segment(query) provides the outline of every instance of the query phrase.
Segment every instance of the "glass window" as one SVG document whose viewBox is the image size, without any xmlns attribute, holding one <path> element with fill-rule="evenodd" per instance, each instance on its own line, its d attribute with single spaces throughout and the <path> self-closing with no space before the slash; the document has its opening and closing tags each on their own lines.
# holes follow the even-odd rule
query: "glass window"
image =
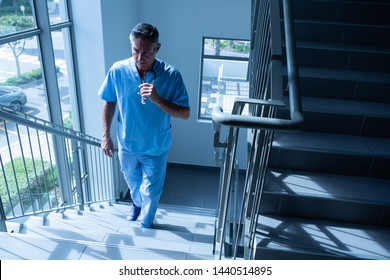
<svg viewBox="0 0 390 280">
<path fill-rule="evenodd" d="M 58 23 L 65 22 L 69 20 L 66 2 L 65 0 L 47 0 L 47 5 L 50 22 L 51 26 Z"/>
<path fill-rule="evenodd" d="M 0 105 L 44 120 L 58 124 L 62 121 L 66 127 L 79 130 L 79 118 L 73 61 L 71 33 L 72 24 L 69 20 L 66 0 L 47 0 L 47 11 L 44 1 L 18 0 L 0 0 Z M 25 170 L 26 162 L 34 168 L 41 165 L 46 172 L 46 166 L 53 170 L 58 170 L 59 174 L 66 174 L 65 166 L 50 161 L 52 155 L 57 155 L 53 158 L 62 158 L 58 155 L 65 155 L 70 158 L 69 153 L 61 143 L 54 144 L 50 135 L 4 120 L 0 120 L 0 158 L 3 166 L 22 166 Z M 2 183 L 10 183 L 5 178 L 10 178 L 23 184 L 30 179 L 24 174 L 18 175 L 13 179 L 12 170 L 3 172 L 4 178 L 0 176 L 0 192 Z M 69 184 L 65 176 L 57 176 L 64 186 Z M 56 186 L 54 194 L 59 193 Z M 40 203 L 46 203 L 43 199 Z M 24 162 L 19 161 L 23 158 Z"/>
<path fill-rule="evenodd" d="M 36 36 L 15 41 L 12 41 L 6 44 L 0 45 L 0 88 L 2 91 L 2 95 L 0 98 L 0 105 L 26 114 L 30 114 L 41 119 L 49 120 L 47 101 L 45 87 L 42 77 L 42 67 L 40 57 L 38 50 L 38 38 Z"/>
<path fill-rule="evenodd" d="M 199 119 L 211 119 L 211 115 L 212 109 L 216 106 L 221 106 L 224 112 L 230 113 L 236 97 L 249 97 L 249 84 L 247 80 L 248 64 L 250 49 L 250 42 L 245 40 L 222 39 L 214 38 L 203 38 L 202 68 L 201 77 L 199 115 Z"/>
<path fill-rule="evenodd" d="M 33 10 L 30 4 L 29 0 L 14 1 L 6 0 L 0 0 L 0 36 L 8 35 L 35 28 L 36 26 L 35 18 L 33 16 Z"/>
<path fill-rule="evenodd" d="M 37 2 L 28 0 L 0 0 L 0 85 L 4 91 L 17 91 L 26 96 L 26 103 L 22 100 L 3 100 L 0 104 L 45 120 L 52 120 L 54 114 L 61 113 L 62 121 L 67 128 L 80 129 L 73 61 L 71 34 L 70 30 L 72 26 L 68 17 L 67 0 L 47 0 L 47 6 L 42 5 L 34 7 Z M 50 22 L 51 28 L 51 39 L 41 30 L 48 30 L 43 26 L 36 26 L 36 22 L 43 24 Z M 59 104 L 53 101 L 49 106 L 47 95 L 47 86 L 49 82 L 51 86 L 50 90 L 51 100 L 60 100 Z M 53 90 L 53 81 L 56 77 L 57 79 L 58 90 Z M 48 59 L 47 53 L 55 55 L 52 59 Z M 37 22 L 36 17 L 43 18 Z M 15 33 L 15 37 L 8 36 Z M 57 73 L 52 73 L 54 68 Z"/>
<path fill-rule="evenodd" d="M 76 111 L 77 105 L 77 101 L 74 81 L 73 64 L 69 32 L 69 28 L 63 28 L 62 30 L 52 31 L 52 37 L 53 47 L 55 58 L 55 63 L 57 71 L 57 80 L 61 103 L 62 120 L 65 127 L 72 129 L 79 130 L 78 123 L 78 112 L 72 113 L 72 107 Z"/>
</svg>

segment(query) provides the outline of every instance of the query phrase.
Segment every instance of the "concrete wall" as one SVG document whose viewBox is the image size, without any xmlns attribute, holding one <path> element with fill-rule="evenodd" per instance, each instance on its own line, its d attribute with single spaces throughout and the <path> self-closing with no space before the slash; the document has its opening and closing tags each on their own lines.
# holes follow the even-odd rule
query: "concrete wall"
<svg viewBox="0 0 390 280">
<path fill-rule="evenodd" d="M 146 1 L 138 0 L 85 0 L 83 1 L 72 1 L 73 6 L 80 86 L 84 121 L 86 133 L 101 138 L 101 114 L 102 102 L 97 96 L 97 92 L 106 73 L 113 62 L 131 56 L 131 48 L 128 38 L 130 31 L 135 24 L 142 21 L 154 24 L 159 28 L 162 46 L 158 57 L 168 62 L 178 68 L 182 74 L 190 96 L 191 116 L 189 120 L 172 119 L 172 128 L 173 142 L 169 157 L 169 162 L 208 166 L 214 166 L 212 123 L 208 122 L 201 122 L 197 120 L 199 95 L 202 36 L 225 38 L 242 39 L 250 39 L 250 0 L 150 0 Z M 240 161 L 240 167 L 245 167 L 246 153 L 245 147 L 246 131 L 242 130 L 238 157 Z"/>
</svg>

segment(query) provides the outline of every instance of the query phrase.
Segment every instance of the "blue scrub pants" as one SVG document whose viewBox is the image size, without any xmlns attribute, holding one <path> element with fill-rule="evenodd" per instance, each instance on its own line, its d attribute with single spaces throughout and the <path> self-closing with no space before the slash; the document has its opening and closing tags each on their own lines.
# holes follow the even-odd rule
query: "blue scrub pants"
<svg viewBox="0 0 390 280">
<path fill-rule="evenodd" d="M 168 152 L 162 154 L 157 156 L 137 155 L 121 150 L 119 153 L 119 158 L 121 165 L 121 170 L 123 173 L 127 184 L 130 190 L 131 197 L 134 204 L 142 209 L 140 216 L 141 226 L 146 228 L 151 227 L 157 210 L 159 201 L 162 194 L 166 171 Z"/>
</svg>

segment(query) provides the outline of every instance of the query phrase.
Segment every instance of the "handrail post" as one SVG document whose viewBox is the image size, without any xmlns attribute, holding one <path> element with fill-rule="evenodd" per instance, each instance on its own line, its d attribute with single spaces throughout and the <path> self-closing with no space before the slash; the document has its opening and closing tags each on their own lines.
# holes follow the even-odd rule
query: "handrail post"
<svg viewBox="0 0 390 280">
<path fill-rule="evenodd" d="M 72 165 L 74 173 L 75 179 L 76 202 L 78 206 L 80 211 L 84 211 L 84 206 L 85 200 L 84 202 L 83 187 L 83 183 L 81 179 L 80 160 L 78 143 L 74 140 L 71 141 L 72 157 Z"/>
</svg>

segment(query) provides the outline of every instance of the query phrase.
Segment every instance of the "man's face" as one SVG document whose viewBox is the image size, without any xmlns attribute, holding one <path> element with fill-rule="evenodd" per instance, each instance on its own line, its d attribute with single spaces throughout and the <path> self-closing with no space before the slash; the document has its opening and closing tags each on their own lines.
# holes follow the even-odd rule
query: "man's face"
<svg viewBox="0 0 390 280">
<path fill-rule="evenodd" d="M 140 38 L 136 38 L 132 40 L 132 54 L 135 60 L 135 62 L 138 68 L 138 70 L 142 71 L 146 71 L 151 69 L 155 60 L 156 55 L 158 52 L 161 44 L 157 44 L 151 41 Z"/>
</svg>

